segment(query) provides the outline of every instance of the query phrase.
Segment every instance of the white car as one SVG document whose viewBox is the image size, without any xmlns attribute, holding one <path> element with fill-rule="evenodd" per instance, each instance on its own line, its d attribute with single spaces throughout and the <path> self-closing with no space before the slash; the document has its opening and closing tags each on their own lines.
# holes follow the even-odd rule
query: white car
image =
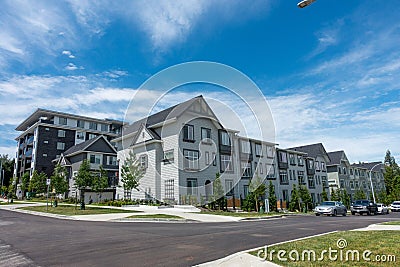
<svg viewBox="0 0 400 267">
<path fill-rule="evenodd" d="M 377 203 L 377 209 L 378 207 L 377 212 L 379 214 L 389 214 L 389 210 L 387 206 L 381 203 Z"/>
<path fill-rule="evenodd" d="M 390 206 L 390 210 L 393 212 L 400 211 L 400 201 L 394 201 Z"/>
</svg>

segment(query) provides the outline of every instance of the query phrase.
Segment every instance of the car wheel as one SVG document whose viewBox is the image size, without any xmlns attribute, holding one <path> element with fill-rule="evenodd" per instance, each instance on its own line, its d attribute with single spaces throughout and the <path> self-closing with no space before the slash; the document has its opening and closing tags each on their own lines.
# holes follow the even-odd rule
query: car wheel
<svg viewBox="0 0 400 267">
<path fill-rule="evenodd" d="M 314 214 L 317 216 L 320 216 L 320 214 L 318 213 Z"/>
<path fill-rule="evenodd" d="M 333 215 L 333 216 L 337 216 L 337 210 L 334 210 Z"/>
<path fill-rule="evenodd" d="M 367 214 L 369 217 L 371 215 L 370 211 L 368 211 Z"/>
<path fill-rule="evenodd" d="M 351 212 L 352 216 L 353 215 L 357 214 L 355 212 Z"/>
<path fill-rule="evenodd" d="M 344 210 L 343 216 L 347 216 L 347 210 Z"/>
</svg>

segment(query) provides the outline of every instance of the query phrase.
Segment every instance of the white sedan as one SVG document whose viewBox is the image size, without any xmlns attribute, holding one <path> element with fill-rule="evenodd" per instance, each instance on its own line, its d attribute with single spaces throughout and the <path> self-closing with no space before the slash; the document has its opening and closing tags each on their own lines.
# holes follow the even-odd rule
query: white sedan
<svg viewBox="0 0 400 267">
<path fill-rule="evenodd" d="M 380 214 L 389 214 L 389 210 L 387 206 L 381 203 L 377 203 L 377 213 Z"/>
</svg>

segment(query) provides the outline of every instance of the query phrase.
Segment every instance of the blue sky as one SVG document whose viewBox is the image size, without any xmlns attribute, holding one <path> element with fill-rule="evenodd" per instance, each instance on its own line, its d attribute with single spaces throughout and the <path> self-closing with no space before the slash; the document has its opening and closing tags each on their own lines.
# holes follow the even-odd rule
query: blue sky
<svg viewBox="0 0 400 267">
<path fill-rule="evenodd" d="M 0 107 L 2 118 L 0 122 L 0 153 L 14 154 L 15 146 L 14 138 L 19 134 L 13 130 L 18 124 L 38 107 L 92 116 L 123 119 L 130 100 L 140 85 L 157 72 L 176 64 L 197 60 L 217 62 L 231 66 L 242 72 L 256 83 L 267 99 L 274 118 L 277 142 L 283 147 L 322 142 L 328 151 L 345 150 L 351 162 L 382 160 L 387 149 L 400 159 L 400 19 L 400 7 L 397 1 L 337 1 L 319 0 L 307 8 L 298 9 L 296 0 L 256 1 L 212 0 L 198 1 L 156 1 L 0 1 Z M 201 93 L 206 97 L 218 98 L 218 92 L 206 89 L 173 91 L 164 101 L 164 105 L 171 105 Z M 138 108 L 137 117 L 146 115 Z"/>
</svg>

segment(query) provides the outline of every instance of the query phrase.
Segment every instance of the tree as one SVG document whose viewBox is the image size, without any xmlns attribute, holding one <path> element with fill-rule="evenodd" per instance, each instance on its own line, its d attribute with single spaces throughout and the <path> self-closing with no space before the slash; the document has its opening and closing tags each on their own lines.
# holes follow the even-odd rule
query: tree
<svg viewBox="0 0 400 267">
<path fill-rule="evenodd" d="M 336 190 L 333 188 L 332 187 L 331 196 L 331 201 L 338 201 L 340 200 L 339 195 L 339 190 L 340 189 Z"/>
<path fill-rule="evenodd" d="M 142 167 L 136 157 L 136 156 L 132 150 L 130 150 L 128 156 L 124 161 L 123 165 L 121 167 L 121 181 L 123 185 L 125 193 L 126 192 L 131 192 L 133 188 L 134 189 L 138 190 L 139 183 L 141 178 L 143 178 L 144 174 L 144 171 Z"/>
<path fill-rule="evenodd" d="M 108 171 L 104 170 L 103 166 L 100 166 L 100 169 L 97 177 L 95 177 L 93 186 L 93 190 L 99 193 L 100 195 L 100 200 L 102 197 L 102 193 L 108 186 L 108 177 L 107 172 Z"/>
<path fill-rule="evenodd" d="M 0 185 L 7 186 L 9 186 L 13 179 L 14 168 L 14 164 L 15 160 L 14 159 L 10 159 L 8 155 L 6 154 L 2 154 L 4 155 L 0 155 L 0 163 L 1 167 L 0 170 L 1 174 L 0 176 L 2 179 L 2 181 L 0 181 Z"/>
<path fill-rule="evenodd" d="M 323 187 L 323 191 L 321 195 L 322 199 L 322 201 L 328 201 L 329 199 L 328 200 L 328 195 L 326 191 L 325 187 Z"/>
<path fill-rule="evenodd" d="M 25 193 L 28 189 L 29 188 L 30 176 L 29 172 L 26 172 L 22 175 L 21 180 L 21 189 L 23 193 L 24 196 Z"/>
<path fill-rule="evenodd" d="M 345 206 L 348 208 L 350 208 L 351 201 L 350 196 L 347 192 L 347 190 L 346 189 L 342 189 L 340 192 L 340 200 L 344 205 Z"/>
<path fill-rule="evenodd" d="M 297 188 L 295 184 L 293 184 L 293 188 L 291 194 L 291 196 L 289 204 L 289 210 L 292 211 L 301 210 L 300 199 L 299 190 L 298 192 Z"/>
<path fill-rule="evenodd" d="M 216 177 L 213 183 L 213 203 L 217 205 L 219 210 L 221 209 L 221 206 L 224 210 L 225 202 L 225 195 L 221 180 L 220 175 L 220 173 L 216 173 Z"/>
<path fill-rule="evenodd" d="M 306 211 L 308 210 L 312 202 L 312 199 L 310 194 L 307 188 L 308 187 L 303 186 L 299 186 L 299 194 L 303 204 L 306 209 Z"/>
<path fill-rule="evenodd" d="M 365 192 L 360 189 L 356 191 L 354 197 L 355 200 L 359 200 L 366 199 L 366 195 Z"/>
<path fill-rule="evenodd" d="M 84 190 L 88 187 L 92 187 L 94 182 L 94 176 L 90 169 L 90 164 L 85 158 L 81 164 L 75 179 L 75 183 L 76 187 L 80 190 L 80 194 L 81 202 L 84 202 Z"/>
<path fill-rule="evenodd" d="M 272 211 L 276 211 L 277 209 L 277 199 L 275 191 L 275 188 L 271 180 L 268 187 L 268 194 L 269 210 Z"/>
<path fill-rule="evenodd" d="M 54 169 L 53 174 L 51 177 L 51 185 L 52 190 L 54 190 L 56 194 L 64 194 L 68 191 L 69 187 L 68 180 L 67 181 L 68 173 L 65 167 L 60 165 L 61 164 L 57 164 Z"/>
<path fill-rule="evenodd" d="M 47 187 L 46 182 L 47 178 L 48 178 L 46 174 L 42 172 L 40 174 L 35 170 L 32 175 L 29 186 L 29 191 L 39 193 L 37 194 L 46 193 L 47 191 Z"/>
<path fill-rule="evenodd" d="M 391 154 L 390 150 L 387 150 L 384 163 L 385 163 L 384 181 L 385 181 L 386 190 L 388 201 L 389 202 L 400 199 L 400 169 L 394 158 Z"/>
</svg>

